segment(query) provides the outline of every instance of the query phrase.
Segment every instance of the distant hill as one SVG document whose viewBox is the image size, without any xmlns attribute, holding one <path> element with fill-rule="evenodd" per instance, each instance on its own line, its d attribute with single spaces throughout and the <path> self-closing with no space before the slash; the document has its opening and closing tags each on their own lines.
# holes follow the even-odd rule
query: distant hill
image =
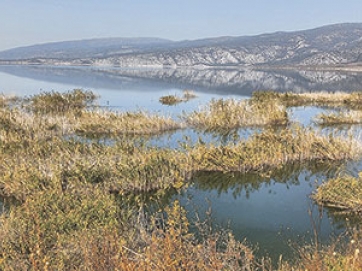
<svg viewBox="0 0 362 271">
<path fill-rule="evenodd" d="M 171 41 L 157 38 L 101 38 L 99 39 L 95 39 L 72 41 L 68 41 L 48 43 L 16 48 L 0 52 L 0 59 L 20 59 L 43 58 L 50 58 L 69 59 L 105 56 L 114 54 L 131 53 L 140 52 L 146 49 L 156 48 L 172 43 Z"/>
<path fill-rule="evenodd" d="M 289 32 L 279 32 L 259 35 L 255 36 L 225 37 L 178 42 L 154 38 L 123 39 L 125 38 L 103 39 L 52 43 L 12 49 L 0 53 L 0 59 L 17 60 L 21 64 L 83 65 L 107 66 L 141 67 L 145 66 L 160 67 L 196 66 L 201 67 L 229 67 L 251 65 L 270 65 L 279 66 L 288 65 L 311 66 L 346 65 L 360 65 L 362 61 L 362 23 L 347 23 L 331 25 L 309 30 Z"/>
</svg>

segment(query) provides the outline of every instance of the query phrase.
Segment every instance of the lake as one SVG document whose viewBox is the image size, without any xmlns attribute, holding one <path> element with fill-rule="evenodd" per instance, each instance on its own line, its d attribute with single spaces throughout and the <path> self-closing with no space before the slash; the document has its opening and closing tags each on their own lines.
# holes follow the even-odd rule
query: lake
<svg viewBox="0 0 362 271">
<path fill-rule="evenodd" d="M 178 118 L 182 113 L 196 110 L 212 99 L 225 98 L 246 99 L 256 90 L 266 90 L 302 92 L 319 91 L 351 91 L 362 90 L 362 74 L 326 71 L 322 72 L 304 71 L 264 71 L 248 69 L 182 69 L 178 70 L 166 69 L 117 69 L 89 67 L 0 66 L 0 93 L 26 96 L 52 90 L 61 92 L 79 88 L 93 91 L 100 96 L 99 105 L 118 111 L 129 111 L 142 110 Z M 316 185 L 329 177 L 334 176 L 336 170 L 316 165 L 307 165 L 299 168 L 287 167 L 269 178 L 250 174 L 196 173 L 189 187 L 177 194 L 171 193 L 163 201 L 167 204 L 178 198 L 188 211 L 190 219 L 195 219 L 195 212 L 202 218 L 211 207 L 210 221 L 216 227 L 223 227 L 231 229 L 237 238 L 258 246 L 260 255 L 271 255 L 275 260 L 281 253 L 290 257 L 293 252 L 293 245 L 317 239 L 325 243 L 333 235 L 341 234 L 345 226 L 344 220 L 329 211 L 315 206 L 309 197 Z M 186 136 L 195 141 L 201 138 L 205 141 L 217 138 L 221 145 L 233 139 L 220 135 L 203 133 L 188 129 L 152 138 L 150 144 L 175 148 Z M 290 109 L 291 119 L 304 125 L 312 125 L 313 117 L 325 109 L 311 107 Z M 192 89 L 198 97 L 186 103 L 181 103 L 175 106 L 160 105 L 159 98 L 164 95 L 181 95 L 184 89 Z M 346 165 L 346 170 L 354 174 L 362 167 L 357 163 Z M 238 137 L 248 137 L 255 130 L 245 129 L 238 132 Z"/>
</svg>

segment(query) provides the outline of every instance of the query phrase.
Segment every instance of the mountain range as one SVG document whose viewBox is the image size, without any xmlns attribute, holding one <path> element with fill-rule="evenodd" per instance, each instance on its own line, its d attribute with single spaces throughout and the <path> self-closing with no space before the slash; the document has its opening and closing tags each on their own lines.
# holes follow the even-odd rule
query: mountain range
<svg viewBox="0 0 362 271">
<path fill-rule="evenodd" d="M 223 37 L 195 40 L 177 41 L 155 38 L 111 38 L 49 43 L 24 47 L 16 48 L 0 52 L 0 64 L 32 64 L 55 65 L 80 65 L 130 67 L 197 67 L 204 68 L 250 66 L 266 66 L 281 67 L 290 66 L 313 67 L 347 66 L 362 67 L 362 23 L 347 23 L 330 25 L 308 30 L 271 33 L 253 36 Z"/>
</svg>

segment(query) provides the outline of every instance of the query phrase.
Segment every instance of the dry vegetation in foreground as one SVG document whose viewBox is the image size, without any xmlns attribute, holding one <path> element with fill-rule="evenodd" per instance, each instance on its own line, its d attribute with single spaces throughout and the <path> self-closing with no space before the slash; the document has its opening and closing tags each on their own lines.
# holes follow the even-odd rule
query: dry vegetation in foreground
<svg viewBox="0 0 362 271">
<path fill-rule="evenodd" d="M 15 199 L 15 203 L 0 215 L 0 270 L 186 270 L 303 271 L 308 270 L 329 271 L 362 270 L 362 260 L 359 253 L 361 247 L 361 238 L 357 231 L 350 242 L 343 247 L 332 246 L 325 248 L 300 248 L 300 260 L 292 265 L 280 260 L 278 267 L 273 267 L 268 260 L 255 258 L 253 251 L 241 242 L 236 241 L 231 233 L 226 231 L 214 233 L 198 224 L 198 232 L 190 231 L 185 210 L 176 202 L 151 216 L 147 216 L 137 205 L 144 202 L 131 202 L 128 195 L 177 189 L 185 185 L 192 176 L 200 171 L 232 172 L 236 171 L 266 173 L 285 165 L 310 161 L 319 162 L 341 161 L 358 158 L 361 150 L 359 144 L 351 139 L 335 138 L 321 135 L 299 126 L 270 128 L 239 143 L 222 146 L 199 144 L 175 150 L 144 146 L 128 135 L 137 130 L 140 134 L 162 132 L 165 127 L 151 124 L 165 121 L 138 113 L 113 114 L 94 111 L 95 94 L 77 90 L 63 94 L 57 92 L 46 93 L 26 99 L 2 99 L 0 113 L 0 194 L 8 199 Z M 359 178 L 347 182 L 331 180 L 331 189 L 340 188 L 326 194 L 339 200 L 341 209 L 361 212 L 355 204 L 361 195 Z M 241 107 L 267 118 L 265 108 L 275 109 L 274 125 L 286 122 L 285 107 L 255 100 L 241 103 Z M 114 141 L 111 145 L 72 137 L 77 131 L 82 134 L 111 137 Z M 225 127 L 240 126 L 235 107 L 229 113 L 224 105 L 221 112 L 236 119 L 236 123 Z M 335 192 L 356 193 L 345 205 L 341 204 L 343 197 Z M 323 195 L 322 204 L 331 201 Z M 91 122 L 100 126 L 90 128 Z M 214 101 L 219 105 L 225 101 Z M 316 195 L 326 187 L 327 182 Z"/>
</svg>

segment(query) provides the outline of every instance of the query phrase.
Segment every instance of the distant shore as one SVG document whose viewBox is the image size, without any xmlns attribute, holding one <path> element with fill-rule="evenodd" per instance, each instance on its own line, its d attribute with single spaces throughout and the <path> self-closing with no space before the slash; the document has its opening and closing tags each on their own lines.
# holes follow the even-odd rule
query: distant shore
<svg viewBox="0 0 362 271">
<path fill-rule="evenodd" d="M 362 72 L 362 63 L 345 64 L 327 65 L 268 65 L 264 64 L 248 65 L 206 65 L 202 64 L 198 65 L 182 66 L 156 65 L 123 66 L 115 65 L 103 66 L 105 65 L 96 65 L 92 64 L 86 60 L 80 59 L 63 60 L 57 59 L 26 59 L 24 60 L 0 60 L 0 65 L 6 66 L 7 65 L 39 66 L 58 66 L 62 67 L 77 66 L 82 67 L 86 66 L 91 67 L 128 68 L 154 68 L 181 69 L 223 69 L 227 70 L 234 69 L 267 70 L 285 70 L 283 71 L 291 70 L 320 71 L 334 71 L 357 72 Z"/>
</svg>

